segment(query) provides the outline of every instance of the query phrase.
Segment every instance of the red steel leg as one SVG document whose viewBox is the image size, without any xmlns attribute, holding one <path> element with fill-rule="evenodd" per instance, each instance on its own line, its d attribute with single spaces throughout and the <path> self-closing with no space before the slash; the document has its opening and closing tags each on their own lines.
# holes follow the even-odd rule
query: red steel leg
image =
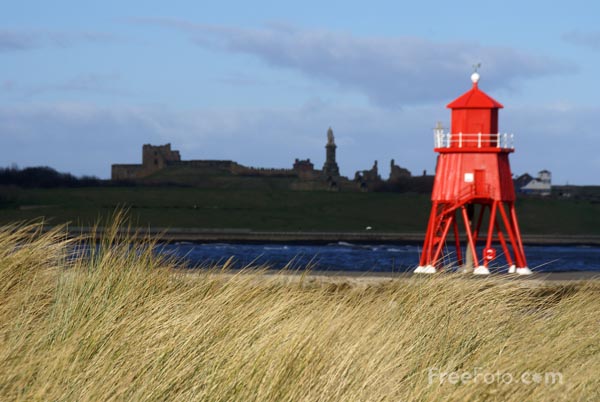
<svg viewBox="0 0 600 402">
<path fill-rule="evenodd" d="M 493 232 L 496 212 L 497 206 L 497 202 L 499 201 L 494 201 L 491 208 L 490 215 L 489 225 L 488 229 L 486 246 L 486 250 L 490 248 L 491 248 L 493 236 Z M 484 266 L 488 266 L 489 261 L 485 257 L 484 260 Z"/>
<path fill-rule="evenodd" d="M 477 222 L 476 228 L 473 235 L 474 241 L 476 243 L 478 242 L 479 234 L 483 219 L 483 216 L 485 211 L 486 205 L 480 205 L 480 209 Z"/>
<path fill-rule="evenodd" d="M 511 266 L 513 265 L 513 261 L 509 249 L 502 231 L 500 227 L 496 221 L 495 223 L 496 231 L 497 231 L 499 239 L 503 249 L 507 262 L 508 265 Z"/>
<path fill-rule="evenodd" d="M 447 236 L 447 234 L 454 218 L 454 216 L 450 216 L 452 217 L 449 217 L 443 229 L 443 231 L 442 235 L 439 239 L 439 242 L 435 253 L 432 260 L 433 264 L 432 265 L 436 266 L 440 257 L 441 252 Z"/>
<path fill-rule="evenodd" d="M 459 232 L 458 225 L 455 212 L 453 212 L 453 227 L 455 242 L 457 258 L 457 261 L 459 265 L 463 265 L 462 251 L 461 248 Z"/>
<path fill-rule="evenodd" d="M 437 202 L 433 202 L 429 220 L 425 239 L 421 256 L 420 262 L 420 266 L 429 265 L 431 260 L 431 248 L 435 231 L 434 227 L 436 222 L 437 214 Z"/>
<path fill-rule="evenodd" d="M 461 206 L 461 209 L 464 221 L 468 240 L 471 250 L 473 258 L 474 266 L 478 266 L 479 265 L 477 257 L 475 245 L 468 217 L 466 209 L 464 206 Z"/>
<path fill-rule="evenodd" d="M 502 203 L 499 204 L 502 218 L 514 252 L 516 261 L 517 268 L 525 267 L 524 262 L 522 258 L 522 254 L 520 249 L 518 248 L 515 237 L 513 233 L 512 227 L 505 211 Z"/>
<path fill-rule="evenodd" d="M 510 203 L 510 212 L 516 238 L 519 248 L 523 262 L 523 266 L 527 266 L 527 264 L 524 249 L 521 235 L 519 227 L 516 213 L 516 209 L 514 203 Z"/>
</svg>

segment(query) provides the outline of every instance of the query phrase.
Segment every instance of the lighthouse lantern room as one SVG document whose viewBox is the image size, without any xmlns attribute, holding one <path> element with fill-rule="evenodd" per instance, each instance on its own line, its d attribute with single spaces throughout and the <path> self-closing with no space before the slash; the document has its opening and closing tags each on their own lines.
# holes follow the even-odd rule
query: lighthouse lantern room
<svg viewBox="0 0 600 402">
<path fill-rule="evenodd" d="M 503 254 L 510 273 L 531 274 L 527 265 L 515 208 L 515 193 L 508 157 L 514 150 L 512 134 L 498 133 L 498 111 L 504 106 L 479 89 L 478 84 L 480 76 L 476 71 L 471 77 L 473 85 L 469 91 L 446 106 L 451 109 L 451 130 L 446 134 L 439 124 L 434 130 L 434 150 L 439 153 L 432 195 L 432 207 L 419 265 L 414 273 L 434 273 L 443 268 L 449 255 L 453 255 L 458 265 L 473 269 L 473 274 L 489 274 L 489 264 Z M 451 231 L 456 254 L 450 254 L 446 248 Z M 498 244 L 502 253 L 494 249 Z"/>
</svg>

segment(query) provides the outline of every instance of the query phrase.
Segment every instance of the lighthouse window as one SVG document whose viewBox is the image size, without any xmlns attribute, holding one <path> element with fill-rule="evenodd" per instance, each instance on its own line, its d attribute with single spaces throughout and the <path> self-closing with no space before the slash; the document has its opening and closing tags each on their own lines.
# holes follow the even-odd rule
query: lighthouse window
<svg viewBox="0 0 600 402">
<path fill-rule="evenodd" d="M 472 173 L 465 173 L 464 176 L 464 182 L 466 183 L 470 183 L 474 182 L 474 174 Z"/>
</svg>

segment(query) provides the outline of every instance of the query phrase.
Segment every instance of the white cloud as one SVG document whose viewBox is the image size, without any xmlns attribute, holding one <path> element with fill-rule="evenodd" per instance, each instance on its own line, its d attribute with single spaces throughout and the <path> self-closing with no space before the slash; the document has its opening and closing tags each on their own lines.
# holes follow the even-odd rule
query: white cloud
<svg viewBox="0 0 600 402">
<path fill-rule="evenodd" d="M 111 95 L 128 95 L 127 91 L 121 89 L 117 86 L 121 77 L 117 74 L 104 74 L 90 73 L 88 74 L 80 75 L 64 81 L 55 83 L 44 83 L 23 85 L 13 80 L 7 81 L 0 83 L 0 87 L 5 93 L 13 95 L 17 99 L 30 99 L 39 95 L 50 93 L 89 93 Z"/>
<path fill-rule="evenodd" d="M 39 38 L 35 34 L 31 33 L 10 31 L 8 30 L 0 30 L 0 51 L 8 51 L 23 50 L 33 48 L 37 46 L 39 42 Z"/>
<path fill-rule="evenodd" d="M 17 51 L 29 50 L 47 46 L 67 47 L 82 43 L 114 42 L 118 38 L 109 33 L 97 32 L 64 32 L 31 30 L 16 30 L 0 29 L 0 52 Z"/>
<path fill-rule="evenodd" d="M 575 31 L 571 31 L 566 33 L 561 37 L 567 42 L 576 45 L 586 47 L 595 51 L 600 51 L 600 31 L 588 32 Z"/>
<path fill-rule="evenodd" d="M 307 76 L 332 83 L 342 88 L 364 93 L 376 106 L 395 107 L 443 100 L 454 97 L 464 89 L 472 63 L 483 62 L 483 79 L 488 90 L 513 88 L 519 80 L 536 78 L 545 75 L 569 73 L 575 71 L 575 66 L 567 62 L 550 57 L 501 46 L 486 46 L 473 42 L 438 42 L 416 37 L 368 37 L 323 30 L 303 30 L 288 26 L 274 25 L 259 29 L 248 29 L 214 25 L 196 24 L 187 21 L 167 19 L 136 19 L 138 23 L 152 24 L 184 31 L 197 46 L 235 53 L 241 53 L 253 55 L 274 67 L 294 70 Z"/>
</svg>

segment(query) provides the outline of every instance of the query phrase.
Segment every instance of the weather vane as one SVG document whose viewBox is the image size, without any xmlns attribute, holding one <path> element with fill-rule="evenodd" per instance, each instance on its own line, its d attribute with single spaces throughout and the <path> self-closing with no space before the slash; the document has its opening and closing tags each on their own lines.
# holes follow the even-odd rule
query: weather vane
<svg viewBox="0 0 600 402">
<path fill-rule="evenodd" d="M 473 69 L 473 72 L 476 73 L 477 73 L 479 68 L 481 68 L 481 62 L 480 62 L 476 64 L 474 64 L 472 65 Z"/>
</svg>

